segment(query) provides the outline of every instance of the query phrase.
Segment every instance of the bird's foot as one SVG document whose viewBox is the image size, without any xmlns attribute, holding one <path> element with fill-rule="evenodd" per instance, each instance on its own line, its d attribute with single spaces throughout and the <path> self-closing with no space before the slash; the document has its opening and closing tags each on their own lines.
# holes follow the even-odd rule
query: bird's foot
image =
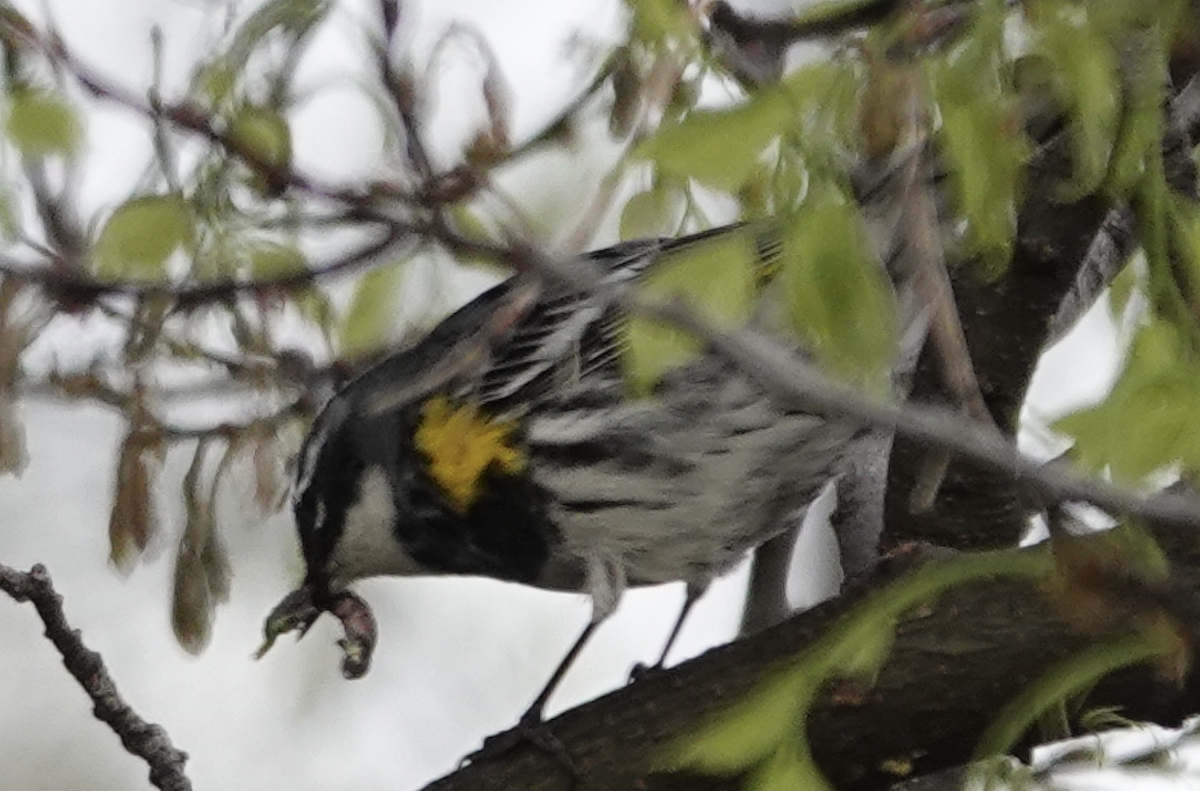
<svg viewBox="0 0 1200 791">
<path fill-rule="evenodd" d="M 664 664 L 661 660 L 651 665 L 644 664 L 639 662 L 634 665 L 630 671 L 627 683 L 630 684 L 641 682 L 665 672 Z"/>
<path fill-rule="evenodd" d="M 576 781 L 581 777 L 564 743 L 551 731 L 541 715 L 541 711 L 531 711 L 522 716 L 515 727 L 509 730 L 487 737 L 480 749 L 464 757 L 460 763 L 460 767 L 466 763 L 475 764 L 503 757 L 522 745 L 529 745 L 551 757 Z"/>
</svg>

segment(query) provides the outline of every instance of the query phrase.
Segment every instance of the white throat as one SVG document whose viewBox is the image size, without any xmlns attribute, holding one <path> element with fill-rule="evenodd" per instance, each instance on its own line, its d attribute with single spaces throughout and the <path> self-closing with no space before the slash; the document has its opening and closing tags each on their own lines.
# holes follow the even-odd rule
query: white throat
<svg viewBox="0 0 1200 791">
<path fill-rule="evenodd" d="M 393 493 L 384 470 L 378 467 L 371 467 L 361 476 L 356 503 L 345 513 L 342 532 L 330 558 L 328 572 L 335 585 L 341 585 L 360 578 L 381 575 L 406 576 L 425 571 L 404 549 L 393 530 L 396 513 Z"/>
</svg>

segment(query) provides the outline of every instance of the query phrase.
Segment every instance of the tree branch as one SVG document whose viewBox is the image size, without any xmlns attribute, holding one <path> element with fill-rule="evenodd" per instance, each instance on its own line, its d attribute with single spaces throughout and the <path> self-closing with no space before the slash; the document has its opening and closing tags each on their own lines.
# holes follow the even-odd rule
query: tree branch
<svg viewBox="0 0 1200 791">
<path fill-rule="evenodd" d="M 782 404 L 794 405 L 826 418 L 849 420 L 873 428 L 893 430 L 896 434 L 923 446 L 945 449 L 1000 476 L 1003 484 L 1026 487 L 1049 503 L 1088 502 L 1112 513 L 1138 517 L 1156 524 L 1193 528 L 1200 526 L 1200 500 L 1181 492 L 1140 493 L 1070 469 L 1062 463 L 1045 464 L 1020 452 L 1013 441 L 997 431 L 943 408 L 914 403 L 902 404 L 873 397 L 836 379 L 782 345 L 753 331 L 720 328 L 680 299 L 646 300 L 605 281 L 596 267 L 581 259 L 561 260 L 527 249 L 515 264 L 519 271 L 535 273 L 575 287 L 605 292 L 627 310 L 683 331 L 738 367 Z"/>
<path fill-rule="evenodd" d="M 1113 513 L 1143 518 L 1155 523 L 1195 529 L 1200 525 L 1200 503 L 1195 498 L 1175 492 L 1141 494 L 1072 471 L 1060 463 L 1044 464 L 1021 453 L 1010 439 L 945 409 L 915 404 L 902 405 L 875 400 L 836 380 L 768 340 L 749 332 L 717 329 L 683 303 L 632 303 L 635 310 L 690 333 L 737 366 L 784 403 L 797 403 L 817 414 L 836 419 L 851 419 L 869 426 L 893 429 L 897 434 L 922 445 L 943 448 L 1008 479 L 1008 483 L 1028 486 L 1050 502 L 1083 501 Z"/>
<path fill-rule="evenodd" d="M 1073 170 L 1070 136 L 1061 133 L 1044 144 L 1029 166 L 1025 201 L 1020 210 L 1014 254 L 1001 282 L 987 282 L 971 274 L 971 267 L 952 268 L 955 296 L 973 362 L 988 406 L 996 422 L 1006 433 L 1015 434 L 1018 415 L 1035 367 L 1047 345 L 1062 336 L 1119 272 L 1135 242 L 1127 209 L 1098 194 L 1063 203 L 1058 188 Z M 961 458 L 952 460 L 936 500 L 927 512 L 915 514 L 909 506 L 909 494 L 918 483 L 917 469 L 926 449 L 899 437 L 893 447 L 888 474 L 884 550 L 916 539 L 967 550 L 1013 546 L 1027 528 L 1028 503 L 992 471 Z M 1174 98 L 1162 145 L 1168 183 L 1178 192 L 1195 200 L 1196 168 L 1184 130 L 1196 111 L 1190 98 L 1198 89 L 1193 81 Z M 913 400 L 936 403 L 953 402 L 927 349 L 918 366 L 910 396 Z"/>
<path fill-rule="evenodd" d="M 402 222 L 388 222 L 384 233 L 366 245 L 322 265 L 276 276 L 250 280 L 229 280 L 199 284 L 180 284 L 127 281 L 107 281 L 49 266 L 34 267 L 0 259 L 0 276 L 36 283 L 52 295 L 69 303 L 89 302 L 103 296 L 121 296 L 137 298 L 162 294 L 171 297 L 177 308 L 186 309 L 209 303 L 224 301 L 241 294 L 265 294 L 286 292 L 306 287 L 323 278 L 339 276 L 372 266 L 393 247 L 411 239 L 414 233 Z"/>
<path fill-rule="evenodd" d="M 142 759 L 150 766 L 150 783 L 164 791 L 190 791 L 192 785 L 183 770 L 188 755 L 174 747 L 166 731 L 161 726 L 144 721 L 121 697 L 99 654 L 84 645 L 79 631 L 71 628 L 62 607 L 62 597 L 54 590 L 48 571 L 39 564 L 25 574 L 0 564 L 0 589 L 19 602 L 32 602 L 45 626 L 45 634 L 59 652 L 68 671 L 92 701 L 94 715 L 117 734 L 126 750 Z"/>
<path fill-rule="evenodd" d="M 903 778 L 923 776 L 960 766 L 972 760 L 979 739 L 1000 710 L 1042 674 L 1096 642 L 1128 634 L 1128 620 L 1085 635 L 1068 624 L 1069 616 L 1052 602 L 1039 584 L 996 578 L 954 588 L 901 619 L 887 664 L 869 687 L 849 682 L 836 683 L 820 692 L 808 719 L 806 736 L 817 764 L 838 791 L 885 789 Z M 844 595 L 755 635 L 712 650 L 702 656 L 562 714 L 548 726 L 581 771 L 584 787 L 649 791 L 708 791 L 741 789 L 740 779 L 661 773 L 664 757 L 671 747 L 745 697 L 763 680 L 786 667 L 869 597 L 912 565 L 901 561 L 880 564 L 870 577 L 849 588 Z M 1123 716 L 1173 725 L 1200 708 L 1200 674 L 1192 670 L 1181 682 L 1167 680 L 1147 666 L 1115 673 L 1100 683 L 1086 701 L 1086 707 L 1120 707 Z M 429 785 L 425 791 L 510 791 L 556 791 L 573 787 L 556 759 L 533 747 L 522 747 L 501 758 L 466 767 Z M 1159 537 L 1173 563 L 1175 590 L 1188 593 L 1193 609 L 1200 600 L 1200 559 L 1190 533 L 1160 530 Z M 1082 713 L 1083 703 L 1072 709 L 1072 719 Z M 1028 750 L 1037 740 L 1029 736 L 1022 747 Z"/>
</svg>

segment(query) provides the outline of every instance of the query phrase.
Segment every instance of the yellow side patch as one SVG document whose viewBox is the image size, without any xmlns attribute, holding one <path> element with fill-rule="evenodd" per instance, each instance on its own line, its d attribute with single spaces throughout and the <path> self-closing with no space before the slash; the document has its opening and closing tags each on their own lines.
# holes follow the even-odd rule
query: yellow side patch
<svg viewBox="0 0 1200 791">
<path fill-rule="evenodd" d="M 427 472 L 439 486 L 456 511 L 464 514 L 479 497 L 484 473 L 493 465 L 508 473 L 519 473 L 526 463 L 523 453 L 512 444 L 515 425 L 512 421 L 492 420 L 472 404 L 454 404 L 448 397 L 438 396 L 429 400 L 423 408 L 414 439 L 417 448 L 428 460 Z"/>
</svg>

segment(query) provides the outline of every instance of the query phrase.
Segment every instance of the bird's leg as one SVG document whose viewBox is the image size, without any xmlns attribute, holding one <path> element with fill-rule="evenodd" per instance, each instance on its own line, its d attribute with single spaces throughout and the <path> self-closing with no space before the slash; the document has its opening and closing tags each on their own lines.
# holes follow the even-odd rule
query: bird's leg
<svg viewBox="0 0 1200 791">
<path fill-rule="evenodd" d="M 592 619 L 560 662 L 541 691 L 519 720 L 519 726 L 536 726 L 542 724 L 545 707 L 549 699 L 599 624 L 599 621 Z"/>
<path fill-rule="evenodd" d="M 578 776 L 574 765 L 564 745 L 549 731 L 544 722 L 544 709 L 551 696 L 601 621 L 592 619 L 588 624 L 555 669 L 548 681 L 530 706 L 520 718 L 514 729 L 488 737 L 479 750 L 465 757 L 462 761 L 474 763 L 506 754 L 521 743 L 529 743 L 554 757 L 574 776 Z"/>
<path fill-rule="evenodd" d="M 639 663 L 632 669 L 629 679 L 630 684 L 663 669 L 668 655 L 681 631 L 682 627 L 694 605 L 704 592 L 703 588 L 689 584 L 686 589 L 685 600 L 678 616 L 672 627 L 664 647 L 658 659 L 654 664 L 649 666 Z"/>
</svg>

